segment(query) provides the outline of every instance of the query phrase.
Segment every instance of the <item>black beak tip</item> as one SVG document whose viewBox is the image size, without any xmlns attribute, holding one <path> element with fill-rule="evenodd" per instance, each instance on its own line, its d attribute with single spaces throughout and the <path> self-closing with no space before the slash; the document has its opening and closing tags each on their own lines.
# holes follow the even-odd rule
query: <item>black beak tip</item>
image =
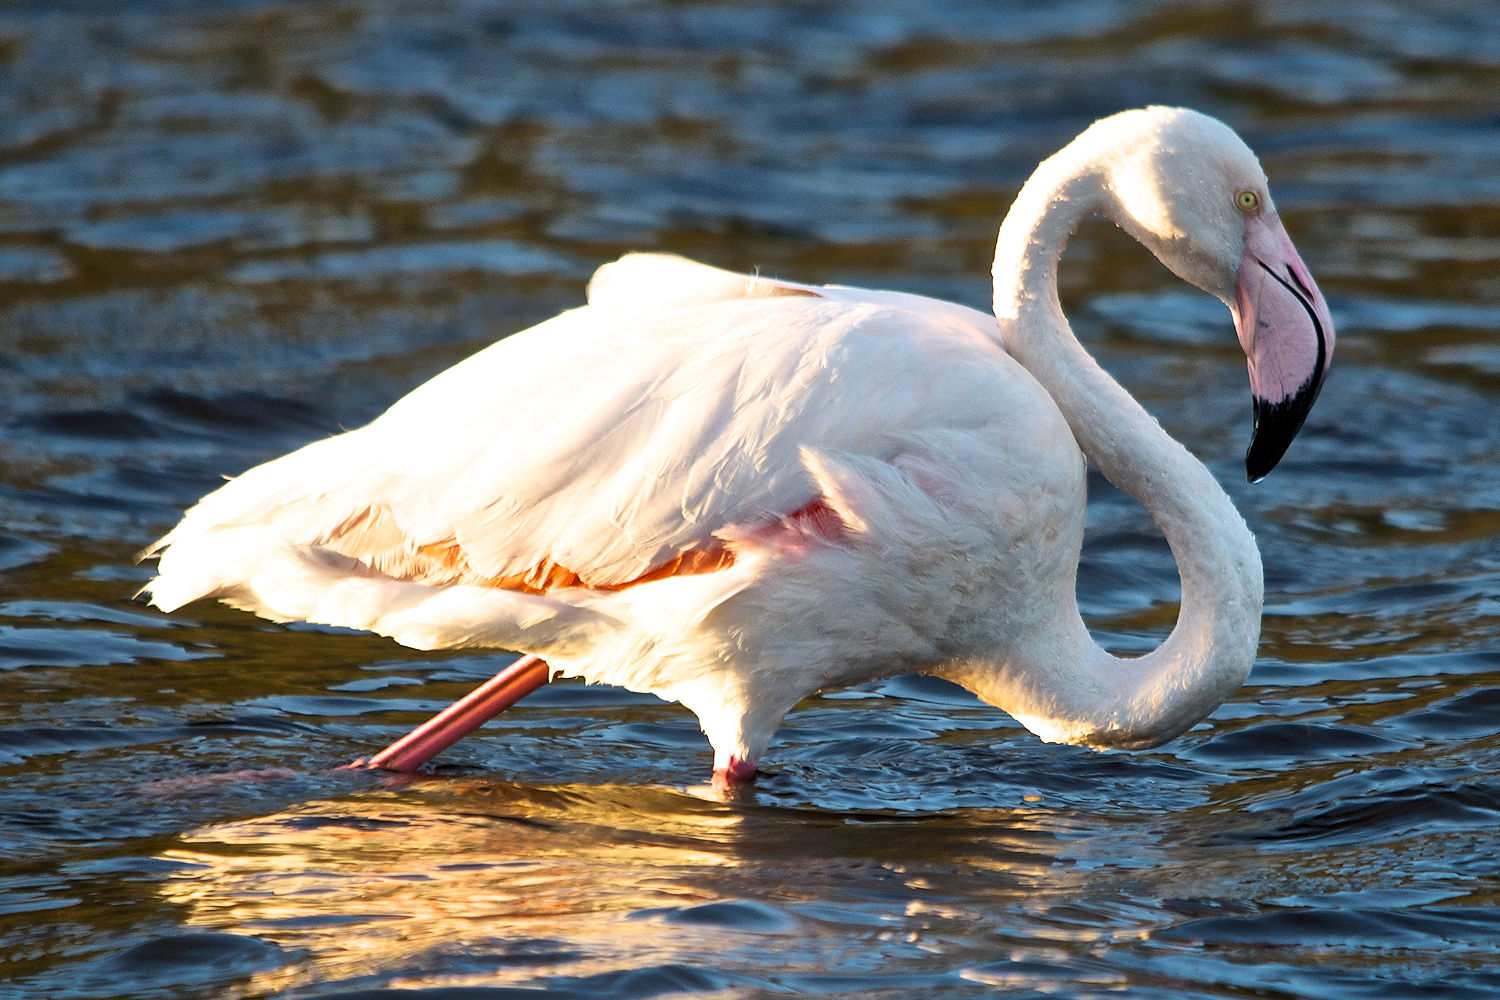
<svg viewBox="0 0 1500 1000">
<path fill-rule="evenodd" d="M 1294 397 L 1275 403 L 1254 397 L 1254 427 L 1251 442 L 1245 457 L 1247 480 L 1252 484 L 1260 482 L 1275 468 L 1300 430 L 1317 395 L 1317 386 L 1305 386 Z"/>
<path fill-rule="evenodd" d="M 1264 456 L 1255 455 L 1253 447 L 1247 454 L 1245 459 L 1247 480 L 1249 484 L 1257 484 L 1264 480 L 1274 468 L 1277 463 L 1275 459 L 1266 462 Z"/>
</svg>

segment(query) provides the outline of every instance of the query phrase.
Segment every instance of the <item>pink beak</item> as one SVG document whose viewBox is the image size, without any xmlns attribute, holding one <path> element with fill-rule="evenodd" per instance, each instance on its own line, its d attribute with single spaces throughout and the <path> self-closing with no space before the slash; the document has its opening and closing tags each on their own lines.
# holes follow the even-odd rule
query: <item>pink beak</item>
<svg viewBox="0 0 1500 1000">
<path fill-rule="evenodd" d="M 1247 477 L 1257 483 L 1275 467 L 1302 426 L 1319 393 L 1332 358 L 1335 336 L 1332 320 L 1324 299 L 1275 213 L 1246 220 L 1246 247 L 1239 267 L 1233 313 L 1240 342 L 1247 356 L 1254 409 L 1254 430 L 1246 458 Z"/>
</svg>

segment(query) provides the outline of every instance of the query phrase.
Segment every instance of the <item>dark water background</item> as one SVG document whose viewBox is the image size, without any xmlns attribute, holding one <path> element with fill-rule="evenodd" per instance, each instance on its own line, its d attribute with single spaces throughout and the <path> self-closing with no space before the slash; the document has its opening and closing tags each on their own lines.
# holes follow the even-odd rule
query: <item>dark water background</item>
<svg viewBox="0 0 1500 1000">
<path fill-rule="evenodd" d="M 46 997 L 477 996 L 837 996 L 1484 997 L 1500 994 L 1500 341 L 1500 10 L 1491 1 L 1264 4 L 766 4 L 517 2 L 22 2 L 0 11 L 0 997 Z M 1263 652 L 1247 687 L 1195 731 L 1154 752 L 1100 754 L 1041 744 L 1004 716 L 939 683 L 909 678 L 811 700 L 793 713 L 750 800 L 723 804 L 700 788 L 710 757 L 690 715 L 647 697 L 570 685 L 548 689 L 447 755 L 437 777 L 399 785 L 328 769 L 378 746 L 497 667 L 498 658 L 417 654 L 368 636 L 269 624 L 207 604 L 166 619 L 129 599 L 145 575 L 130 557 L 220 477 L 375 414 L 409 388 L 489 341 L 578 301 L 591 267 L 630 248 L 663 248 L 773 275 L 911 289 L 985 306 L 994 230 L 1030 167 L 1097 116 L 1147 102 L 1187 103 L 1229 120 L 1262 155 L 1288 226 L 1330 300 L 1341 333 L 1333 376 L 1308 426 L 1275 476 L 1250 490 L 1239 463 L 1250 423 L 1243 364 L 1226 313 L 1102 225 L 1082 233 L 1065 263 L 1066 302 L 1085 341 L 1224 481 L 1260 537 L 1268 576 Z M 1090 622 L 1116 649 L 1150 648 L 1175 616 L 1175 569 L 1142 510 L 1096 481 L 1081 587 Z"/>
</svg>

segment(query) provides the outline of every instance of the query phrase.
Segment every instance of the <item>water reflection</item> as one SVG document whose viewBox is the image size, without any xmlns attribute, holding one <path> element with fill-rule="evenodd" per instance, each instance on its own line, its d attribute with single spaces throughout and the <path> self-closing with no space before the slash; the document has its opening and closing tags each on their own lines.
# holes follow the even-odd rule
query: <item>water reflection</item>
<svg viewBox="0 0 1500 1000">
<path fill-rule="evenodd" d="M 731 986 L 747 977 L 815 977 L 849 962 L 877 964 L 892 954 L 967 951 L 951 935 L 984 934 L 978 903 L 1009 906 L 1074 893 L 1088 880 L 1086 872 L 1060 859 L 1072 825 L 1055 811 L 1015 810 L 919 817 L 821 813 L 721 801 L 669 789 L 606 785 L 534 787 L 491 781 L 454 780 L 301 805 L 255 818 L 211 825 L 188 833 L 158 855 L 173 871 L 157 888 L 164 900 L 182 908 L 187 927 L 230 928 L 302 958 L 252 978 L 252 991 L 282 989 L 309 979 L 355 986 L 367 981 L 405 986 L 520 985 L 673 968 L 717 970 Z M 1097 932 L 1053 926 L 1047 940 L 1093 940 Z"/>
</svg>

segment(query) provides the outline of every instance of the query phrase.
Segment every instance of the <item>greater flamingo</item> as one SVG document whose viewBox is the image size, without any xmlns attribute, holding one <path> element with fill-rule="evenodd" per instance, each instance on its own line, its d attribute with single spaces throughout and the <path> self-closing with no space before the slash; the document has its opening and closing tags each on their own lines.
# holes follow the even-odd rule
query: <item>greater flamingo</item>
<svg viewBox="0 0 1500 1000">
<path fill-rule="evenodd" d="M 1039 166 L 1001 224 L 993 272 L 993 315 L 918 295 L 745 277 L 669 255 L 631 254 L 598 270 L 584 305 L 500 341 L 417 388 L 374 421 L 254 468 L 205 497 L 144 554 L 161 556 L 150 600 L 166 612 L 208 596 L 277 621 L 300 620 L 370 630 L 419 649 L 493 646 L 532 654 L 369 763 L 409 770 L 557 673 L 653 693 L 692 709 L 713 748 L 717 780 L 749 781 L 786 711 L 812 692 L 902 672 L 926 672 L 960 684 L 1048 741 L 1103 747 L 1152 747 L 1187 730 L 1242 685 L 1257 652 L 1263 594 L 1262 564 L 1253 536 L 1214 477 L 1098 366 L 1075 338 L 1058 304 L 1057 262 L 1082 218 L 1103 213 L 1147 247 L 1176 275 L 1228 304 L 1248 359 L 1255 419 L 1246 472 L 1257 481 L 1278 462 L 1315 400 L 1331 361 L 1335 334 L 1325 301 L 1282 227 L 1257 158 L 1228 126 L 1192 110 L 1152 107 L 1103 118 Z M 1117 659 L 1091 640 L 1074 596 L 1085 509 L 1085 459 L 1146 507 L 1167 538 L 1182 578 L 1180 616 L 1166 641 L 1139 659 Z"/>
</svg>

